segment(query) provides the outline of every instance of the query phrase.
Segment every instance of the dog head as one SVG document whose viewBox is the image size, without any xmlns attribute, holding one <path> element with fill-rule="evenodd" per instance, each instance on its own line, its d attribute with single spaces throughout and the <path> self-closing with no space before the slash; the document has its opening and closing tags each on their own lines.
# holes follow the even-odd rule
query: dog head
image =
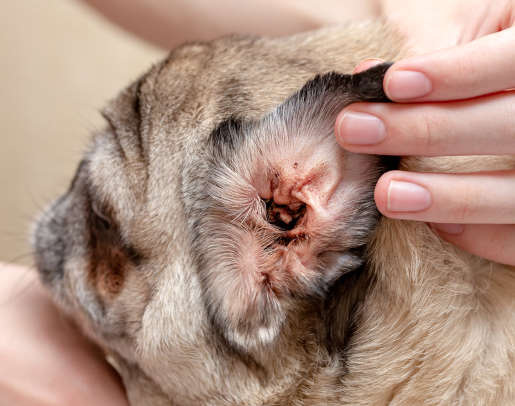
<svg viewBox="0 0 515 406">
<path fill-rule="evenodd" d="M 335 294 L 335 286 L 346 286 L 345 277 L 359 273 L 364 260 L 363 252 L 379 217 L 373 203 L 373 188 L 378 177 L 392 162 L 380 157 L 352 154 L 339 148 L 332 134 L 336 115 L 347 104 L 358 101 L 386 101 L 381 85 L 386 65 L 355 75 L 345 74 L 360 60 L 372 55 L 393 59 L 398 51 L 394 42 L 378 48 L 379 38 L 391 35 L 376 26 L 361 29 L 334 29 L 278 40 L 230 37 L 209 43 L 184 45 L 126 89 L 103 112 L 108 127 L 95 135 L 68 190 L 40 217 L 34 237 L 37 264 L 43 282 L 50 288 L 59 304 L 114 358 L 127 385 L 145 386 L 180 404 L 196 404 L 215 399 L 251 404 L 260 396 L 264 400 L 285 392 L 316 358 L 330 352 L 327 342 L 327 299 L 334 296 L 344 325 L 353 307 L 353 292 Z"/>
</svg>

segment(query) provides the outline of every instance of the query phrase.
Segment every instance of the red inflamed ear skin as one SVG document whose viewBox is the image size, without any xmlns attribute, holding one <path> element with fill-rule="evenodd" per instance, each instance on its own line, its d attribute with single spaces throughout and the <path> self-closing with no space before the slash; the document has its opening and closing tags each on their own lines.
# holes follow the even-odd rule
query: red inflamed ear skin
<svg viewBox="0 0 515 406">
<path fill-rule="evenodd" d="M 258 121 L 249 122 L 233 119 L 224 122 L 210 135 L 211 171 L 203 195 L 197 199 L 194 230 L 204 230 L 195 235 L 206 305 L 213 320 L 228 341 L 243 350 L 270 344 L 277 338 L 289 312 L 298 300 L 323 297 L 331 285 L 343 275 L 359 268 L 363 262 L 362 253 L 378 219 L 373 197 L 374 184 L 383 172 L 396 164 L 396 159 L 350 153 L 341 149 L 336 142 L 333 132 L 336 116 L 343 107 L 355 101 L 387 101 L 382 89 L 382 78 L 389 65 L 381 65 L 357 75 L 328 74 L 316 77 L 280 106 Z"/>
</svg>

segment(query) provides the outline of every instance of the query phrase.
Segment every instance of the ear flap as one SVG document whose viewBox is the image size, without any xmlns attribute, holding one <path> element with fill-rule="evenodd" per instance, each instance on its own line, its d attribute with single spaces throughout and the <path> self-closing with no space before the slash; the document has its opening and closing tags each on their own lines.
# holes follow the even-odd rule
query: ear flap
<svg viewBox="0 0 515 406">
<path fill-rule="evenodd" d="M 244 122 L 238 119 L 231 118 L 221 123 L 218 127 L 210 136 L 210 142 L 214 148 L 214 153 L 222 159 L 234 149 L 238 147 L 238 143 L 248 138 L 252 126 L 254 130 L 268 126 L 271 128 L 265 130 L 273 133 L 280 125 L 291 134 L 299 133 L 305 135 L 309 133 L 316 137 L 323 133 L 332 136 L 337 114 L 347 105 L 357 102 L 390 102 L 383 89 L 383 81 L 385 73 L 393 63 L 384 63 L 354 75 L 343 74 L 332 72 L 316 76 L 305 84 L 300 90 L 291 96 L 282 104 L 257 122 Z M 398 166 L 398 158 L 392 157 L 385 157 L 385 163 L 392 168 Z"/>
<path fill-rule="evenodd" d="M 230 120 L 223 123 L 210 135 L 211 169 L 206 189 L 197 198 L 194 229 L 196 250 L 199 255 L 199 270 L 209 313 L 228 341 L 242 350 L 249 350 L 274 341 L 297 302 L 307 297 L 323 297 L 329 286 L 345 273 L 358 269 L 363 261 L 362 252 L 377 221 L 378 215 L 373 199 L 373 190 L 378 177 L 386 169 L 381 157 L 354 154 L 342 150 L 336 143 L 333 132 L 336 116 L 343 107 L 356 101 L 388 101 L 382 89 L 382 79 L 389 65 L 381 65 L 356 75 L 331 73 L 317 76 L 281 105 L 257 122 Z"/>
<path fill-rule="evenodd" d="M 363 72 L 353 75 L 346 75 L 333 72 L 317 76 L 305 84 L 301 89 L 278 108 L 278 113 L 285 118 L 301 119 L 295 124 L 299 126 L 314 122 L 333 126 L 337 113 L 347 105 L 356 102 L 390 102 L 383 90 L 383 80 L 386 72 L 393 63 L 384 63 Z M 303 112 L 300 116 L 297 112 Z"/>
</svg>

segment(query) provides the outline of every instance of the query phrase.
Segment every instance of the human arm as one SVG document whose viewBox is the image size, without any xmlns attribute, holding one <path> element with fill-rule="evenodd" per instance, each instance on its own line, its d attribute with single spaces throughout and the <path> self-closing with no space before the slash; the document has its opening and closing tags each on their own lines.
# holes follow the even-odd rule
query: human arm
<svg viewBox="0 0 515 406">
<path fill-rule="evenodd" d="M 246 1 L 228 0 L 215 1 L 203 0 L 156 0 L 150 1 L 128 0 L 83 0 L 114 23 L 150 42 L 166 49 L 170 49 L 187 41 L 207 40 L 234 33 L 273 36 L 282 36 L 310 30 L 348 20 L 361 20 L 377 16 L 379 8 L 376 0 L 368 0 L 357 2 L 353 0 L 327 0 L 323 2 L 314 2 L 310 0 L 250 0 Z"/>
<path fill-rule="evenodd" d="M 91 405 L 122 406 L 128 405 L 119 377 L 106 362 L 101 351 L 78 332 L 72 324 L 58 312 L 48 295 L 37 279 L 35 272 L 19 266 L 0 265 L 0 404 L 23 406 Z"/>
</svg>

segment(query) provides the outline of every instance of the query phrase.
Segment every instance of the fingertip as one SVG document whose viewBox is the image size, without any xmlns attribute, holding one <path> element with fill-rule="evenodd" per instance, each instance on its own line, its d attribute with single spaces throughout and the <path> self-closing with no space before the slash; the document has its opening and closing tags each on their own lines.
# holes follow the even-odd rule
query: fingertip
<svg viewBox="0 0 515 406">
<path fill-rule="evenodd" d="M 432 229 L 439 234 L 448 235 L 455 237 L 460 235 L 464 233 L 466 227 L 462 224 L 448 223 L 431 223 L 429 224 Z"/>
<path fill-rule="evenodd" d="M 352 115 L 355 109 L 349 105 L 340 111 L 336 117 L 334 130 L 337 143 L 344 149 L 349 151 L 353 151 L 359 149 L 359 145 L 355 145 L 347 141 L 346 133 L 348 132 L 348 126 L 345 125 L 346 120 L 345 119 L 349 117 L 349 113 Z M 356 146 L 358 148 L 352 148 Z M 352 104 L 356 105 L 357 103 Z"/>
<path fill-rule="evenodd" d="M 384 63 L 384 60 L 379 58 L 368 58 L 358 63 L 358 64 L 354 69 L 351 74 L 356 74 L 362 72 L 371 68 L 374 66 Z"/>
<path fill-rule="evenodd" d="M 416 70 L 398 69 L 393 66 L 387 71 L 383 80 L 383 87 L 386 95 L 392 100 L 402 102 L 415 101 L 430 94 L 433 89 L 433 86 L 431 81 L 425 73 Z"/>
<path fill-rule="evenodd" d="M 344 109 L 339 112 L 336 118 L 334 130 L 337 143 L 342 147 L 344 147 L 344 141 L 342 137 L 342 130 L 341 132 L 342 126 L 342 122 L 346 109 L 345 107 Z"/>
<path fill-rule="evenodd" d="M 388 186 L 393 175 L 394 170 L 393 171 L 387 172 L 380 177 L 376 185 L 374 192 L 374 198 L 377 208 L 383 215 L 388 216 L 387 204 L 388 196 Z"/>
<path fill-rule="evenodd" d="M 342 110 L 337 117 L 335 124 L 335 132 L 338 143 L 345 149 L 364 152 L 363 148 L 367 149 L 381 143 L 386 137 L 386 128 L 381 118 L 376 115 L 368 113 L 366 106 L 362 106 L 357 109 L 355 105 L 352 109 L 348 107 Z"/>
</svg>

